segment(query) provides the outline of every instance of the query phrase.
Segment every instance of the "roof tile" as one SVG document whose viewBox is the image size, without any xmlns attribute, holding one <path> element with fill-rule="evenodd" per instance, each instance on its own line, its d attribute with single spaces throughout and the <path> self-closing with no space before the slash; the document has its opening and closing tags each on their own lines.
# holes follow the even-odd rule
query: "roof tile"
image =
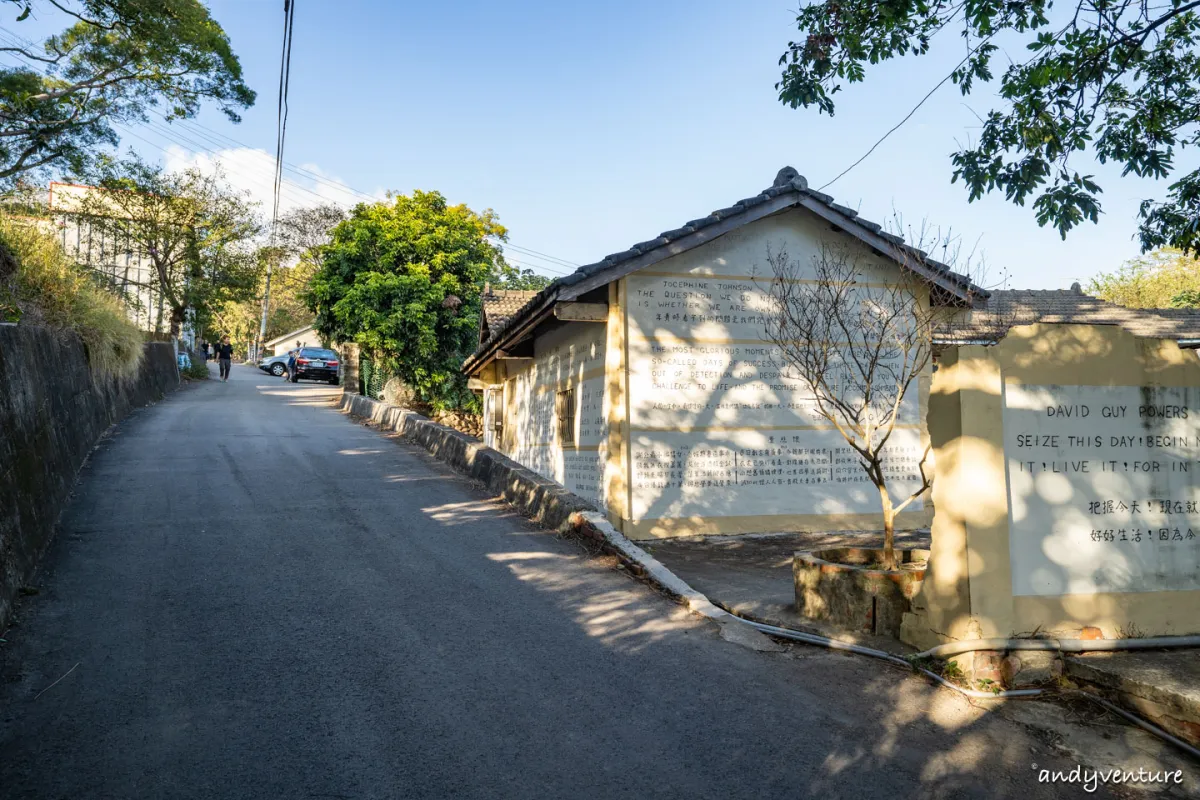
<svg viewBox="0 0 1200 800">
<path fill-rule="evenodd" d="M 530 298 L 522 308 L 498 325 L 492 323 L 489 315 L 489 329 L 493 340 L 507 326 L 534 306 L 534 302 L 558 291 L 561 287 L 574 285 L 587 278 L 613 268 L 621 263 L 712 225 L 723 219 L 735 216 L 771 199 L 791 193 L 801 193 L 833 208 L 857 225 L 877 234 L 882 231 L 882 225 L 860 218 L 857 212 L 844 206 L 834 204 L 832 196 L 809 188 L 806 179 L 791 167 L 784 167 L 777 175 L 773 185 L 757 195 L 740 201 L 733 206 L 719 210 L 705 217 L 692 220 L 681 227 L 664 232 L 655 239 L 640 243 L 625 251 L 608 255 L 601 261 L 578 268 L 575 272 L 556 280 L 541 292 Z M 926 258 L 923 252 L 905 245 L 902 236 L 883 234 L 885 238 L 932 271 L 949 277 L 964 293 L 986 298 L 988 292 L 972 285 L 968 277 L 952 272 L 949 267 Z"/>
<path fill-rule="evenodd" d="M 1200 339 L 1200 311 L 1187 309 L 1143 309 L 1129 308 L 1072 290 L 1005 290 L 992 292 L 984 305 L 969 313 L 967 321 L 941 325 L 936 336 L 943 342 L 960 341 L 998 341 L 1013 327 L 1037 322 L 1069 324 L 1118 325 L 1138 337 L 1176 339 Z"/>
</svg>

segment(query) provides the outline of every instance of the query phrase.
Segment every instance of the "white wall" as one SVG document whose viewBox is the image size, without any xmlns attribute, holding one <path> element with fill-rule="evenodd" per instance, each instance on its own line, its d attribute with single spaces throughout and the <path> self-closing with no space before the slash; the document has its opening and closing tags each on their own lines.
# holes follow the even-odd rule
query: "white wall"
<svg viewBox="0 0 1200 800">
<path fill-rule="evenodd" d="M 293 336 L 274 346 L 273 351 L 273 355 L 280 356 L 297 347 L 325 347 L 318 333 L 315 330 L 311 329 L 294 336 Z"/>
<path fill-rule="evenodd" d="M 604 396 L 605 324 L 574 322 L 535 339 L 535 358 L 514 374 L 510 366 L 511 380 L 505 383 L 506 424 L 510 427 L 501 443 L 511 457 L 546 477 L 558 481 L 578 495 L 604 506 L 603 467 L 607 451 L 608 417 Z M 564 449 L 557 435 L 556 394 L 568 388 L 576 389 L 575 445 Z M 490 415 L 485 415 L 485 423 L 490 428 Z"/>
<path fill-rule="evenodd" d="M 764 340 L 767 291 L 772 273 L 766 251 L 784 251 L 815 279 L 812 261 L 825 241 L 867 252 L 847 235 L 835 232 L 804 211 L 794 210 L 756 222 L 702 246 L 630 275 L 628 279 L 629 384 L 632 474 L 632 521 L 694 518 L 838 515 L 880 512 L 879 496 L 841 435 L 815 412 L 812 397 L 800 384 L 781 377 L 779 354 Z M 903 404 L 890 450 L 894 497 L 905 497 L 919 485 L 916 466 L 923 448 L 918 393 L 915 382 Z M 872 257 L 868 280 L 895 283 L 896 266 Z"/>
</svg>

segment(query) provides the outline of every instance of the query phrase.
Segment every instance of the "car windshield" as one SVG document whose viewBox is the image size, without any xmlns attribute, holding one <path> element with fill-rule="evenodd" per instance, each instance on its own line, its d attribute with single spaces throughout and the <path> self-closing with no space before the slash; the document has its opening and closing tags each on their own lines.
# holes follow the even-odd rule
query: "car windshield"
<svg viewBox="0 0 1200 800">
<path fill-rule="evenodd" d="M 337 360 L 337 354 L 332 350 L 312 348 L 304 348 L 300 355 L 307 358 L 330 360 Z"/>
</svg>

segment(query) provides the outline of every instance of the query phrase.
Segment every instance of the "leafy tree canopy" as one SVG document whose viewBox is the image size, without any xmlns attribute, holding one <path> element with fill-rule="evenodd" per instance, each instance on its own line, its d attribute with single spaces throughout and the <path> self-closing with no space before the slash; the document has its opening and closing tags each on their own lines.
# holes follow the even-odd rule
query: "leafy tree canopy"
<svg viewBox="0 0 1200 800">
<path fill-rule="evenodd" d="M 243 194 L 230 189 L 220 171 L 206 173 L 195 168 L 173 173 L 130 156 L 127 160 L 103 159 L 91 178 L 95 188 L 63 200 L 63 212 L 90 231 L 90 250 L 79 253 L 81 260 L 94 265 L 113 264 L 129 256 L 152 267 L 155 289 L 162 294 L 171 311 L 171 334 L 177 336 L 190 310 L 202 326 L 217 305 L 251 297 L 258 282 L 262 263 L 252 242 L 262 229 L 253 203 Z"/>
<path fill-rule="evenodd" d="M 953 154 L 953 181 L 963 180 L 972 201 L 990 191 L 1003 191 L 1008 200 L 1022 205 L 1031 200 L 1039 225 L 1053 225 L 1062 236 L 1085 220 L 1098 221 L 1101 188 L 1092 175 L 1079 172 L 1071 161 L 1083 154 L 1121 165 L 1125 174 L 1164 179 L 1175 172 L 1177 151 L 1200 142 L 1200 58 L 1197 49 L 1200 1 L 1079 0 L 1055 4 L 1052 0 L 828 0 L 801 8 L 796 19 L 804 38 L 790 43 L 780 62 L 784 72 L 776 87 L 781 101 L 791 107 L 814 106 L 831 116 L 835 109 L 833 97 L 845 84 L 864 81 L 867 66 L 903 56 L 925 54 L 943 28 L 960 33 L 967 54 L 949 76 L 965 96 L 994 79 L 993 60 L 998 52 L 1015 58 L 1018 51 L 1007 46 L 1012 41 L 1025 44 L 1025 57 L 1007 63 L 996 87 L 1001 106 L 987 113 L 976 143 Z M 1143 250 L 1168 245 L 1190 253 L 1200 248 L 1200 170 L 1193 170 L 1171 183 L 1165 198 L 1141 203 L 1139 237 Z"/>
<path fill-rule="evenodd" d="M 213 100 L 232 121 L 239 121 L 237 110 L 252 105 L 256 94 L 243 83 L 241 67 L 225 33 L 200 0 L 0 0 L 16 13 L 18 23 L 41 11 L 60 14 L 70 23 L 65 30 L 37 45 L 19 40 L 20 26 L 3 38 L 0 50 L 23 60 L 27 66 L 0 68 L 0 181 L 10 181 L 19 175 L 57 170 L 80 175 L 90 166 L 100 144 L 116 145 L 119 140 L 113 125 L 145 120 L 152 109 L 169 120 L 194 117 L 203 101 Z"/>
<path fill-rule="evenodd" d="M 333 230 L 331 242 L 323 249 L 324 261 L 312 280 L 308 298 L 319 331 L 331 341 L 354 341 L 412 388 L 421 400 L 439 409 L 473 405 L 474 398 L 459 367 L 476 344 L 481 289 L 500 262 L 500 251 L 491 239 L 504 240 L 508 233 L 490 210 L 477 214 L 464 205 L 450 205 L 440 193 L 417 191 L 411 196 L 395 195 L 389 203 L 361 204 Z"/>
<path fill-rule="evenodd" d="M 1196 269 L 1195 257 L 1170 248 L 1155 251 L 1140 258 L 1132 260 L 1113 273 L 1101 273 L 1091 280 L 1086 289 L 1087 293 L 1124 306 L 1138 308 L 1200 307 L 1200 270 Z"/>
</svg>

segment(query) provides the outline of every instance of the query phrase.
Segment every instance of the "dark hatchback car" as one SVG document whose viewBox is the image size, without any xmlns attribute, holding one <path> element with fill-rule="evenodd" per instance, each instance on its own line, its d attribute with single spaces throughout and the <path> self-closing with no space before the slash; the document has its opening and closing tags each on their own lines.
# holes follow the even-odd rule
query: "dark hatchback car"
<svg viewBox="0 0 1200 800">
<path fill-rule="evenodd" d="M 336 351 L 320 348 L 304 347 L 299 350 L 289 373 L 289 380 L 295 384 L 300 378 L 324 381 L 334 385 L 338 383 L 339 360 Z"/>
</svg>

